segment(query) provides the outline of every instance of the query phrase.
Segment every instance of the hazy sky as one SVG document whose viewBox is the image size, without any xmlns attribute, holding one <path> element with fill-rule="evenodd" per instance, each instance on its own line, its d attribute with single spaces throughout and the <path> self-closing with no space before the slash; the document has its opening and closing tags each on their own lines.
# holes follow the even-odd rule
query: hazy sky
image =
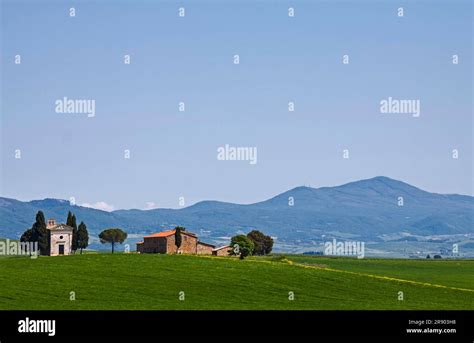
<svg viewBox="0 0 474 343">
<path fill-rule="evenodd" d="M 260 201 L 299 185 L 330 186 L 380 175 L 396 178 L 431 192 L 473 194 L 473 54 L 473 6 L 471 1 L 358 1 L 192 1 L 2 1 L 2 108 L 2 196 L 24 200 L 75 197 L 77 204 L 96 204 L 104 208 L 178 207 L 178 197 L 184 197 L 186 205 L 208 199 L 244 203 Z M 380 114 L 380 101 L 387 98 L 420 100 L 421 113 L 418 119 L 409 114 Z M 247 161 L 218 161 L 217 148 L 228 144 L 235 147 L 257 147 L 258 162 L 254 166 Z M 96 115 L 56 113 L 55 101 L 62 98 L 95 100 Z M 185 7 L 185 17 L 178 17 L 178 7 Z M 288 7 L 295 7 L 295 17 L 288 17 Z M 459 159 L 452 159 L 452 149 L 459 149 Z M 131 54 L 131 65 L 124 64 L 125 54 Z M 295 112 L 287 111 L 290 100 L 295 103 Z M 459 54 L 459 64 L 452 64 L 452 55 Z M 396 16 L 399 7 L 404 6 L 404 17 Z M 69 17 L 69 7 L 75 7 L 76 17 Z M 179 112 L 178 103 L 185 102 L 185 112 Z M 344 54 L 349 55 L 349 65 L 342 64 Z M 349 149 L 349 159 L 343 159 L 343 149 Z M 130 159 L 123 158 L 125 149 L 130 149 Z M 15 55 L 21 55 L 21 64 L 15 64 Z M 233 64 L 237 53 L 241 64 Z M 21 158 L 15 155 L 15 149 L 21 150 Z"/>
</svg>

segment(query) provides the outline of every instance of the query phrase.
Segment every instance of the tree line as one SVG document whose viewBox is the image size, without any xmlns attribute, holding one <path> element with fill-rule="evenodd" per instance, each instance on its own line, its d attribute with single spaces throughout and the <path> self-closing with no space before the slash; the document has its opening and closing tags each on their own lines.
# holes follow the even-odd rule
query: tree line
<svg viewBox="0 0 474 343">
<path fill-rule="evenodd" d="M 255 255 L 266 255 L 271 253 L 274 241 L 271 237 L 257 230 L 252 230 L 246 235 L 237 235 L 231 238 L 231 249 L 228 251 L 229 255 L 239 256 L 241 260 L 248 256 Z M 36 215 L 36 219 L 31 228 L 25 231 L 20 238 L 20 242 L 38 242 L 38 246 L 41 255 L 50 255 L 50 234 L 47 228 L 45 217 L 43 211 L 38 211 Z M 67 216 L 66 225 L 73 227 L 72 236 L 71 249 L 75 254 L 78 249 L 82 255 L 82 251 L 89 245 L 89 236 L 86 225 L 82 220 L 78 226 L 75 214 L 69 211 Z M 111 228 L 102 231 L 99 235 L 100 242 L 103 244 L 111 244 L 113 254 L 115 250 L 115 245 L 123 243 L 127 237 L 127 233 L 118 228 Z M 178 225 L 175 229 L 175 243 L 177 253 L 182 243 L 182 232 L 187 229 Z"/>
<path fill-rule="evenodd" d="M 228 251 L 229 255 L 239 256 L 241 260 L 248 256 L 253 255 L 266 255 L 271 253 L 273 246 L 273 239 L 260 231 L 256 230 L 253 230 L 246 235 L 237 235 L 231 238 L 231 250 Z M 175 240 L 176 252 L 177 254 L 182 243 L 182 232 L 186 230 L 184 227 L 178 226 L 175 229 Z"/>
<path fill-rule="evenodd" d="M 50 255 L 50 233 L 47 226 L 44 214 L 42 211 L 37 211 L 36 218 L 31 228 L 27 230 L 21 235 L 20 240 L 22 242 L 37 242 L 39 251 L 41 255 Z M 89 234 L 86 225 L 82 220 L 78 226 L 75 214 L 68 210 L 66 225 L 73 228 L 72 234 L 71 249 L 74 254 L 78 249 L 82 255 L 83 249 L 87 248 L 89 244 Z M 99 238 L 102 244 L 110 243 L 112 246 L 112 253 L 114 252 L 116 243 L 122 243 L 127 237 L 127 233 L 117 228 L 111 228 L 102 231 L 99 235 Z"/>
<path fill-rule="evenodd" d="M 253 230 L 246 235 L 242 234 L 241 235 L 237 235 L 231 238 L 231 250 L 229 250 L 229 255 L 239 256 L 240 259 L 243 259 L 248 256 L 255 255 L 266 255 L 271 253 L 273 246 L 274 241 L 271 237 L 266 235 L 260 231 L 256 230 Z"/>
<path fill-rule="evenodd" d="M 45 217 L 43 211 L 37 211 L 36 218 L 31 228 L 25 231 L 20 238 L 20 242 L 38 242 L 38 247 L 41 255 L 50 255 L 50 234 L 47 228 Z M 89 237 L 86 224 L 82 221 L 80 223 L 78 227 L 77 224 L 75 215 L 69 210 L 66 222 L 67 225 L 73 228 L 72 236 L 71 249 L 74 253 L 78 250 L 80 250 L 81 255 L 83 250 L 88 247 Z"/>
</svg>

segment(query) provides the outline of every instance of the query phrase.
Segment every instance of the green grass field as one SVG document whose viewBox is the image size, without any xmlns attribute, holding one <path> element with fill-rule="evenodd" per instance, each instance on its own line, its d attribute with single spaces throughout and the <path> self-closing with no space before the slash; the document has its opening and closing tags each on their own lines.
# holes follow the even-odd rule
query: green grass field
<svg viewBox="0 0 474 343">
<path fill-rule="evenodd" d="M 309 310 L 344 309 L 395 309 L 399 310 L 422 309 L 474 309 L 474 260 L 454 260 L 446 261 L 362 259 L 315 257 L 297 255 L 250 258 L 243 261 L 232 258 L 223 258 L 179 255 L 131 254 L 87 254 L 73 256 L 28 258 L 24 257 L 0 257 L 0 309 L 215 309 L 304 309 Z M 76 300 L 70 301 L 70 292 L 75 292 Z M 400 290 L 404 296 L 404 301 L 397 300 Z M 185 296 L 184 301 L 178 299 L 181 290 Z M 289 292 L 294 292 L 294 301 L 289 300 Z"/>
</svg>

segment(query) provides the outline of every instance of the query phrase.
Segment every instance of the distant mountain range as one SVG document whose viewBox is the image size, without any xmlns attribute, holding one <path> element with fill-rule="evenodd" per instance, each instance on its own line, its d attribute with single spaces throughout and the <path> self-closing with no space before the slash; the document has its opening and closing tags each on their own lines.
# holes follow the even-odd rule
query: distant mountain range
<svg viewBox="0 0 474 343">
<path fill-rule="evenodd" d="M 335 232 L 372 240 L 382 235 L 405 232 L 415 235 L 445 235 L 474 233 L 474 197 L 462 195 L 449 195 L 430 193 L 403 182 L 380 176 L 333 187 L 312 188 L 308 187 L 297 187 L 267 200 L 249 205 L 244 205 L 214 201 L 203 201 L 182 209 L 120 210 L 109 212 L 78 206 L 72 206 L 67 200 L 48 199 L 25 202 L 7 198 L 0 198 L 0 237 L 18 238 L 24 230 L 31 227 L 37 211 L 42 210 L 47 218 L 52 217 L 64 222 L 69 211 L 74 212 L 78 220 L 86 222 L 91 236 L 96 236 L 102 229 L 110 227 L 119 227 L 134 235 L 155 232 L 178 225 L 184 226 L 190 230 L 211 239 L 231 236 L 240 231 L 247 232 L 253 228 L 257 228 L 273 236 L 277 236 L 280 242 L 311 240 Z M 399 197 L 403 197 L 403 206 L 399 206 Z M 294 203 L 290 206 L 292 198 Z"/>
</svg>

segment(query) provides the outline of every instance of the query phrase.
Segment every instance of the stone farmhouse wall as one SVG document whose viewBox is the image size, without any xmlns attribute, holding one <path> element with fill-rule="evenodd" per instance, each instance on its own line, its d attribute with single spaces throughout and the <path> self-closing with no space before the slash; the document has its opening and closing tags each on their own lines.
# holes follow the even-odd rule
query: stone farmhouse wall
<svg viewBox="0 0 474 343">
<path fill-rule="evenodd" d="M 224 246 L 226 247 L 217 248 L 219 249 L 214 249 L 212 253 L 215 256 L 229 256 L 229 255 L 228 251 L 232 248 L 229 246 Z"/>
<path fill-rule="evenodd" d="M 196 254 L 197 252 L 196 245 L 197 247 L 198 238 L 195 236 L 190 235 L 183 232 L 181 234 L 182 240 L 181 245 L 178 251 L 179 254 Z M 168 249 L 168 253 L 176 253 L 175 237 L 176 236 L 172 235 L 167 237 Z"/>
<path fill-rule="evenodd" d="M 55 256 L 59 255 L 59 245 L 63 245 L 64 249 L 63 255 L 70 255 L 72 251 L 71 252 L 72 238 L 72 231 L 68 230 L 57 230 L 53 231 L 49 231 L 50 235 L 50 256 Z"/>
<path fill-rule="evenodd" d="M 211 255 L 214 248 L 215 248 L 213 245 L 207 244 L 200 242 L 198 242 L 197 245 L 197 254 L 206 255 Z"/>
<path fill-rule="evenodd" d="M 181 233 L 182 241 L 178 252 L 175 243 L 175 232 L 170 230 L 157 233 L 144 237 L 144 241 L 136 244 L 138 254 L 139 253 L 150 253 L 173 254 L 192 254 L 205 255 L 228 256 L 229 246 L 221 247 L 216 249 L 214 245 L 198 241 L 198 237 L 194 234 L 190 232 L 184 231 Z"/>
<path fill-rule="evenodd" d="M 153 237 L 149 238 L 145 238 L 144 240 L 143 247 L 143 252 L 148 253 L 166 253 L 167 251 L 167 246 L 166 237 Z"/>
<path fill-rule="evenodd" d="M 188 234 L 182 233 L 182 242 L 178 252 L 175 243 L 175 238 L 174 234 L 164 237 L 150 237 L 144 239 L 143 248 L 138 248 L 143 251 L 139 252 L 150 253 L 175 254 L 175 253 L 182 254 L 196 254 L 197 252 L 196 245 L 197 247 L 197 237 Z"/>
</svg>

